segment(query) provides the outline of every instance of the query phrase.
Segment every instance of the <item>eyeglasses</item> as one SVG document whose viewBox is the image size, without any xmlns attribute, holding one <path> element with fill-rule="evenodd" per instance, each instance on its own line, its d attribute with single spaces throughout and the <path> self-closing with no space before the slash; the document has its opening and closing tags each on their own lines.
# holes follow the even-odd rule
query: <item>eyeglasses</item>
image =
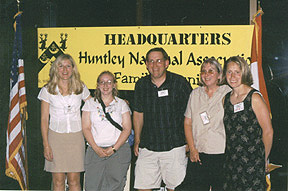
<svg viewBox="0 0 288 191">
<path fill-rule="evenodd" d="M 211 69 L 207 70 L 209 71 L 203 70 L 199 73 L 202 75 L 207 74 L 207 73 L 211 75 L 215 74 L 216 71 Z"/>
<path fill-rule="evenodd" d="M 100 80 L 99 85 L 103 86 L 106 85 L 112 85 L 114 83 L 110 80 L 106 81 L 101 81 Z"/>
<path fill-rule="evenodd" d="M 159 59 L 155 60 L 148 60 L 148 63 L 151 64 L 156 64 L 154 63 L 159 64 L 164 62 L 164 60 L 162 59 Z"/>
</svg>

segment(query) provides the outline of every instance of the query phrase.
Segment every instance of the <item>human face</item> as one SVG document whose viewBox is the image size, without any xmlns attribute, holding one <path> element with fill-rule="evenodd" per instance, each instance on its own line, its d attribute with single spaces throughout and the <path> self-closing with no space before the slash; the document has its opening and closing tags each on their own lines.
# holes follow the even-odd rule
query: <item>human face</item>
<svg viewBox="0 0 288 191">
<path fill-rule="evenodd" d="M 113 88 L 115 88 L 115 83 L 113 81 L 113 77 L 111 75 L 107 74 L 103 74 L 100 78 L 99 80 L 98 87 L 100 89 L 101 93 L 101 95 L 112 95 Z"/>
<path fill-rule="evenodd" d="M 228 83 L 232 88 L 236 88 L 240 86 L 242 83 L 242 72 L 239 66 L 239 65 L 234 62 L 230 62 L 229 64 L 228 62 L 226 74 L 226 79 Z"/>
<path fill-rule="evenodd" d="M 146 66 L 148 70 L 151 75 L 152 79 L 156 80 L 164 78 L 166 75 L 166 69 L 168 68 L 169 62 L 168 60 L 164 60 L 164 58 L 162 52 L 154 51 L 148 55 L 148 59 L 146 62 Z"/>
<path fill-rule="evenodd" d="M 58 68 L 58 75 L 61 80 L 69 80 L 71 78 L 73 71 L 73 67 L 71 62 L 69 61 L 71 60 L 66 59 L 59 63 Z"/>
<path fill-rule="evenodd" d="M 220 75 L 217 70 L 215 66 L 210 64 L 211 63 L 209 63 L 205 64 L 202 68 L 201 73 L 200 73 L 202 81 L 203 81 L 205 86 L 210 87 L 212 87 L 217 86 L 218 82 L 219 78 L 220 80 Z"/>
</svg>

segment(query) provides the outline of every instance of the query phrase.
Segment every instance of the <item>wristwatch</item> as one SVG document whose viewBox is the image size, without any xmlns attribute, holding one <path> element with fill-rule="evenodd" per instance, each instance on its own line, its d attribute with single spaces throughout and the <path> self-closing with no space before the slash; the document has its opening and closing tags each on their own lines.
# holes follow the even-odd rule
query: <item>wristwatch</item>
<svg viewBox="0 0 288 191">
<path fill-rule="evenodd" d="M 112 148 L 112 149 L 115 154 L 117 151 L 114 147 L 113 145 Z"/>
</svg>

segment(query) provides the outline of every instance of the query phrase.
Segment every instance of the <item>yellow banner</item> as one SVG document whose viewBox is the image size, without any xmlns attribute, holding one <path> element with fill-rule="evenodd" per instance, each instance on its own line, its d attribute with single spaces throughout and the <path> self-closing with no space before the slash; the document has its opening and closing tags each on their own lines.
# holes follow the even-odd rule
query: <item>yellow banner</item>
<svg viewBox="0 0 288 191">
<path fill-rule="evenodd" d="M 57 56 L 63 53 L 69 53 L 75 60 L 79 69 L 82 79 L 89 89 L 95 89 L 97 76 L 104 70 L 108 70 L 114 73 L 117 79 L 119 90 L 134 90 L 135 82 L 141 77 L 148 74 L 145 64 L 145 57 L 148 50 L 155 47 L 163 47 L 167 52 L 170 57 L 170 65 L 168 70 L 185 76 L 193 88 L 198 87 L 200 67 L 204 60 L 213 56 L 222 64 L 231 56 L 238 55 L 244 57 L 250 64 L 250 58 L 252 39 L 253 25 L 234 25 L 229 26 L 163 26 L 119 27 L 99 27 L 61 28 L 38 28 L 38 56 L 41 68 L 38 74 L 38 86 L 41 87 L 46 84 L 49 77 L 50 64 L 55 60 Z"/>
</svg>

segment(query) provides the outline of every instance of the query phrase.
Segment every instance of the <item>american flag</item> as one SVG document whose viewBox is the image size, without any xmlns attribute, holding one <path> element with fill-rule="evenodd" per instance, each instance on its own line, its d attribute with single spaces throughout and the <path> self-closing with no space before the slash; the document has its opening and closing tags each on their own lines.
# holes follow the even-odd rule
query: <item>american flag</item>
<svg viewBox="0 0 288 191">
<path fill-rule="evenodd" d="M 19 184 L 22 190 L 28 190 L 28 174 L 26 144 L 25 121 L 27 120 L 27 116 L 26 107 L 27 107 L 26 94 L 24 76 L 24 63 L 22 57 L 22 43 L 21 18 L 22 12 L 19 12 L 14 16 L 15 20 L 14 29 L 15 27 L 15 33 L 13 49 L 13 56 L 11 69 L 10 84 L 10 93 L 9 112 L 7 132 L 6 160 L 6 175 L 18 181 Z"/>
</svg>

